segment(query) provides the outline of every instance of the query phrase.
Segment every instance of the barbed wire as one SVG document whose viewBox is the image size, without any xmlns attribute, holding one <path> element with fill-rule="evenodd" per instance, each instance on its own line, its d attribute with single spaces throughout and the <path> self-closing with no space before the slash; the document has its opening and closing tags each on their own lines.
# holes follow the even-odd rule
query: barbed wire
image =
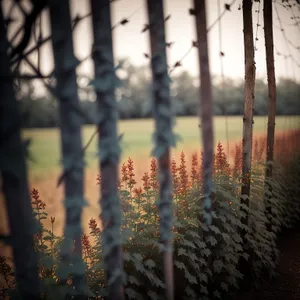
<svg viewBox="0 0 300 300">
<path fill-rule="evenodd" d="M 198 47 L 196 41 L 192 41 L 191 45 L 181 58 L 175 62 L 173 66 L 170 68 L 169 73 L 170 74 L 177 68 L 182 66 L 182 63 L 185 58 L 190 54 L 192 49 Z M 234 0 L 230 2 L 232 3 L 226 4 L 224 4 L 224 9 L 222 13 L 219 13 L 219 15 L 215 21 L 207 28 L 207 33 L 211 31 L 212 28 L 223 18 L 226 13 L 226 12 L 231 11 L 231 8 L 236 1 L 237 0 Z M 194 15 L 195 13 L 193 9 L 189 9 L 189 13 L 190 15 Z"/>
<path fill-rule="evenodd" d="M 257 47 L 257 43 L 259 39 L 258 36 L 258 31 L 260 26 L 261 28 L 260 19 L 260 13 L 261 11 L 260 6 L 261 2 L 260 1 L 256 2 L 258 3 L 257 8 L 255 11 L 257 15 L 256 30 L 254 45 L 254 51 L 256 52 L 258 50 Z M 255 56 L 255 53 L 254 54 Z"/>
<path fill-rule="evenodd" d="M 287 38 L 287 42 L 296 50 L 300 52 L 300 43 L 299 46 L 295 45 L 289 38 Z M 274 28 L 278 30 L 279 31 L 281 31 L 281 28 L 275 24 L 273 24 Z"/>
<path fill-rule="evenodd" d="M 300 67 L 300 65 L 291 53 L 289 46 L 290 45 L 295 49 L 299 51 L 300 47 L 295 47 L 295 45 L 287 38 L 286 33 L 282 25 L 284 23 L 280 18 L 278 10 L 276 11 L 278 18 L 278 20 L 280 25 L 279 29 L 282 33 L 284 37 L 288 54 L 283 54 L 285 53 L 279 52 L 276 48 L 277 54 L 278 56 L 282 56 L 284 58 L 286 71 L 286 78 L 288 79 L 288 66 L 287 62 L 289 57 L 293 65 L 292 66 L 293 73 L 292 80 L 295 82 L 297 82 L 295 74 L 295 70 L 293 62 L 299 67 Z M 290 11 L 292 15 L 291 19 L 297 21 L 293 24 L 294 28 L 295 26 L 299 29 L 299 25 L 300 23 L 296 19 L 300 17 L 296 17 L 293 11 L 293 6 L 297 5 L 295 2 L 293 5 L 289 3 L 289 0 L 286 1 L 286 9 Z M 286 114 L 284 123 L 286 128 L 290 130 L 291 128 L 291 121 L 290 117 Z"/>
<path fill-rule="evenodd" d="M 299 63 L 294 57 L 291 53 L 288 40 L 286 35 L 285 30 L 284 30 L 282 21 L 277 8 L 277 4 L 275 2 L 274 6 L 277 17 L 277 19 L 279 23 L 280 29 L 282 33 L 285 43 L 288 54 L 288 57 L 286 58 L 289 58 L 295 63 L 294 65 L 293 63 L 292 66 L 293 72 L 295 75 L 295 71 L 294 67 L 296 63 L 297 67 L 300 68 L 300 64 Z"/>
<path fill-rule="evenodd" d="M 232 4 L 233 5 L 236 1 L 237 0 L 233 0 L 233 1 L 230 2 L 232 3 L 226 4 L 228 3 L 224 4 L 224 9 L 222 13 L 220 14 L 219 15 L 217 19 L 207 28 L 207 32 L 209 32 L 217 23 L 218 22 L 222 19 L 227 12 L 227 11 L 231 11 Z"/>
<path fill-rule="evenodd" d="M 277 47 L 276 46 L 275 44 L 274 46 L 276 53 L 277 56 L 280 56 L 284 58 L 285 66 L 285 73 L 287 78 L 288 76 L 288 71 L 287 60 L 289 57 L 289 55 L 282 53 L 284 52 L 279 51 Z"/>
<path fill-rule="evenodd" d="M 218 22 L 219 26 L 218 25 L 219 45 L 219 55 L 220 61 L 221 81 L 221 89 L 224 90 L 225 84 L 224 68 L 223 59 L 225 55 L 223 48 L 222 33 L 222 24 L 221 22 L 222 18 L 220 18 Z M 225 131 L 226 135 L 227 157 L 229 158 L 230 153 L 229 138 L 229 129 L 227 111 L 226 104 L 227 106 L 227 99 L 226 94 L 223 99 L 224 103 L 223 106 L 223 110 L 225 118 Z M 220 0 L 218 0 L 218 14 L 221 15 L 221 5 Z"/>
<path fill-rule="evenodd" d="M 192 49 L 197 47 L 197 42 L 192 41 L 191 45 L 181 58 L 174 63 L 172 67 L 169 67 L 169 74 L 171 74 L 176 68 L 181 67 L 184 59 L 191 53 Z M 207 30 L 208 32 L 222 19 L 226 12 L 231 10 L 232 5 L 237 1 L 233 0 L 230 4 L 225 4 L 223 12 L 219 12 L 219 15 L 215 21 L 209 26 Z M 127 17 L 123 18 L 112 27 L 112 31 L 120 25 L 124 26 L 129 23 L 131 18 L 139 11 L 141 10 L 142 6 L 140 6 Z M 39 40 L 34 47 L 27 51 L 23 57 L 29 55 L 39 47 L 43 45 L 43 44 L 51 39 L 51 35 L 50 37 L 43 39 L 45 40 L 39 39 Z M 72 27 L 74 31 L 79 22 L 91 16 L 91 12 L 83 16 L 77 15 L 73 20 Z M 284 34 L 286 42 L 291 45 L 294 49 L 300 50 L 300 46 L 295 45 L 291 40 L 287 38 L 285 34 Z M 274 1 L 274 4 L 280 4 L 287 9 L 292 7 L 292 5 L 288 3 L 281 3 L 277 1 Z M 255 42 L 255 48 L 257 51 L 256 47 L 258 39 L 258 28 L 260 25 L 258 20 L 257 24 Z M 146 25 L 141 32 L 146 32 L 150 25 Z M 283 22 L 281 19 L 281 25 L 279 30 L 283 30 Z M 167 43 L 167 47 L 171 48 L 171 45 L 175 42 Z M 11 13 L 15 4 L 14 2 L 10 9 L 10 13 Z M 83 59 L 83 62 L 92 56 L 90 55 Z M 193 10 L 191 8 L 188 13 L 193 14 Z M 16 59 L 12 61 L 12 65 L 18 60 Z M 148 56 L 145 52 L 144 55 L 145 57 L 149 58 L 149 54 Z M 293 17 L 296 21 L 296 17 L 293 11 Z M 296 62 L 295 58 L 291 55 L 290 57 Z M 257 12 L 259 18 L 259 13 L 260 7 Z M 258 6 L 260 6 L 260 1 L 258 1 Z M 11 43 L 14 39 L 14 36 L 11 41 Z M 19 8 L 23 6 L 18 5 Z M 169 16 L 165 19 L 167 19 L 171 16 Z M 294 24 L 288 24 L 291 25 L 296 25 Z M 46 75 L 42 77 L 47 77 Z"/>
<path fill-rule="evenodd" d="M 278 20 L 279 26 L 277 26 L 274 22 L 273 25 L 274 27 L 281 32 L 285 42 L 286 49 L 286 53 L 282 52 L 284 51 L 279 51 L 276 45 L 275 44 L 276 55 L 279 56 L 283 57 L 285 66 L 285 69 L 286 79 L 291 78 L 293 82 L 297 82 L 295 71 L 295 65 L 299 67 L 300 69 L 300 65 L 299 63 L 292 54 L 291 49 L 290 51 L 290 46 L 294 48 L 294 50 L 298 51 L 299 53 L 300 47 L 300 46 L 296 46 L 287 36 L 283 24 L 287 26 L 293 26 L 298 28 L 298 30 L 300 29 L 299 24 L 300 24 L 297 20 L 299 17 L 295 15 L 294 11 L 293 10 L 293 6 L 297 5 L 300 12 L 300 5 L 296 4 L 290 4 L 288 0 L 284 4 L 285 9 L 290 11 L 292 15 L 291 19 L 295 21 L 295 23 L 291 24 L 288 23 L 283 21 L 280 16 L 280 15 L 276 5 L 280 3 L 274 3 L 275 12 Z M 287 114 L 284 121 L 285 126 L 287 129 L 291 129 L 290 118 Z M 293 73 L 291 77 L 289 74 L 288 60 L 290 60 L 292 64 L 292 69 Z"/>
<path fill-rule="evenodd" d="M 134 11 L 127 17 L 123 18 L 117 23 L 113 26 L 112 25 L 112 30 L 113 30 L 117 27 L 121 25 L 124 26 L 129 23 L 132 17 L 138 12 L 142 9 L 142 6 L 141 6 Z"/>
<path fill-rule="evenodd" d="M 300 21 L 300 17 L 295 15 L 294 10 L 293 12 L 293 7 L 298 4 L 295 4 L 297 3 L 291 4 L 290 5 L 289 0 L 287 0 L 289 8 L 290 11 L 292 15 L 291 19 L 295 21 L 295 25 L 299 31 L 300 34 L 300 24 L 298 20 L 296 19 L 299 19 Z"/>
</svg>

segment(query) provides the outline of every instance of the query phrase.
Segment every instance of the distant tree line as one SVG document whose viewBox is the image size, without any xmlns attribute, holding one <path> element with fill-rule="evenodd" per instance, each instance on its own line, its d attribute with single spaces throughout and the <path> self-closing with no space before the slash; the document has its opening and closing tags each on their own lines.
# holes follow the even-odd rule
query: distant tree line
<svg viewBox="0 0 300 300">
<path fill-rule="evenodd" d="M 151 79 L 150 72 L 147 66 L 134 66 L 125 59 L 120 62 L 122 67 L 118 72 L 118 87 L 116 91 L 120 116 L 121 119 L 125 119 L 148 118 L 152 117 L 151 106 L 152 97 L 151 88 Z M 34 86 L 29 82 L 24 81 L 17 86 L 19 90 L 18 95 L 19 101 L 23 115 L 23 126 L 28 128 L 35 127 L 54 127 L 58 125 L 58 105 L 56 100 L 52 95 L 48 94 L 42 97 L 35 95 Z M 226 78 L 222 89 L 220 79 L 216 75 L 213 79 L 213 85 L 214 115 L 243 115 L 243 104 L 244 82 Z M 185 71 L 176 76 L 172 76 L 171 91 L 174 113 L 178 116 L 196 116 L 198 113 L 198 104 L 199 100 L 197 83 L 195 78 Z M 300 84 L 289 79 L 281 78 L 277 84 L 277 115 L 295 115 L 300 114 L 300 105 L 299 101 L 300 89 Z M 83 121 L 87 124 L 96 118 L 96 107 L 95 96 L 92 88 L 88 83 L 92 80 L 85 76 L 78 77 L 79 93 L 83 113 L 89 117 Z M 254 109 L 254 115 L 267 115 L 268 91 L 267 84 L 261 79 L 256 79 Z"/>
</svg>

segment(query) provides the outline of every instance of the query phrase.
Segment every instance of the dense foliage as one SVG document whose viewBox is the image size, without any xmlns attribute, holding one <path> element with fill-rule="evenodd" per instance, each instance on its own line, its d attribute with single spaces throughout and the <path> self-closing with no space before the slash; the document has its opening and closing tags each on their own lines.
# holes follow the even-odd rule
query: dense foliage
<svg viewBox="0 0 300 300">
<path fill-rule="evenodd" d="M 291 227 L 298 220 L 300 213 L 299 193 L 300 169 L 299 151 L 300 131 L 295 131 L 276 138 L 275 149 L 274 177 L 271 183 L 272 189 L 272 230 L 268 231 L 266 225 L 267 221 L 264 208 L 264 162 L 266 142 L 264 138 L 255 139 L 253 151 L 253 170 L 250 178 L 252 185 L 248 227 L 244 226 L 240 220 L 244 212 L 240 210 L 240 178 L 242 153 L 241 146 L 237 145 L 234 151 L 234 159 L 231 166 L 220 142 L 218 144 L 214 159 L 214 206 L 213 225 L 207 226 L 201 222 L 202 209 L 199 205 L 202 184 L 201 157 L 194 153 L 189 164 L 184 153 L 181 153 L 180 162 L 172 161 L 174 212 L 173 236 L 176 298 L 203 299 L 223 299 L 234 292 L 245 279 L 257 285 L 264 279 L 275 275 L 279 252 L 276 246 L 276 239 L 282 227 Z M 125 264 L 124 282 L 127 299 L 162 299 L 163 291 L 161 256 L 158 241 L 159 218 L 156 205 L 158 198 L 157 160 L 153 158 L 151 162 L 150 171 L 145 173 L 139 183 L 135 177 L 133 161 L 129 158 L 127 162 L 122 165 L 119 186 L 123 215 L 122 233 Z M 37 190 L 32 190 L 32 205 L 35 216 L 40 226 L 35 238 L 35 247 L 40 256 L 39 275 L 45 286 L 44 299 L 61 299 L 65 294 L 76 295 L 70 279 L 65 286 L 58 284 L 59 246 L 63 238 L 55 235 L 54 229 L 55 217 L 50 217 L 51 227 L 46 229 L 42 222 L 49 217 Z M 92 299 L 104 299 L 106 288 L 103 266 L 103 249 L 101 239 L 101 227 L 94 218 L 89 221 L 90 232 L 82 236 L 83 257 L 87 284 L 83 291 Z M 0 256 L 0 273 L 5 280 L 7 287 L 0 289 L 2 295 L 16 295 L 14 274 L 10 261 Z M 249 269 L 248 275 L 240 273 L 239 262 L 241 258 L 247 260 Z M 241 228 L 245 229 L 248 244 L 246 249 L 239 234 Z M 101 175 L 97 179 L 97 183 L 101 185 Z"/>
<path fill-rule="evenodd" d="M 119 80 L 119 86 L 116 91 L 120 116 L 120 119 L 152 117 L 151 106 L 151 77 L 147 66 L 136 67 L 124 60 L 121 64 L 123 68 L 118 70 Z M 37 89 L 33 86 L 31 82 L 25 82 L 18 86 L 21 109 L 24 115 L 23 123 L 24 127 L 53 127 L 58 125 L 58 118 L 57 101 L 52 95 L 38 96 Z M 244 81 L 237 81 L 227 78 L 222 88 L 219 78 L 213 77 L 213 85 L 214 115 L 243 115 L 243 105 Z M 198 93 L 199 89 L 195 84 L 196 79 L 186 72 L 180 74 L 172 77 L 171 90 L 171 96 L 175 114 L 179 116 L 197 115 L 199 99 Z M 280 79 L 277 84 L 277 115 L 293 115 L 300 114 L 300 107 L 298 103 L 298 96 L 300 93 L 300 85 L 289 79 Z M 78 77 L 79 92 L 82 110 L 87 117 L 83 121 L 90 124 L 96 120 L 96 105 L 93 87 L 89 85 L 90 79 L 84 76 Z M 254 115 L 267 115 L 268 91 L 267 85 L 262 79 L 257 79 L 255 87 L 255 98 Z"/>
</svg>

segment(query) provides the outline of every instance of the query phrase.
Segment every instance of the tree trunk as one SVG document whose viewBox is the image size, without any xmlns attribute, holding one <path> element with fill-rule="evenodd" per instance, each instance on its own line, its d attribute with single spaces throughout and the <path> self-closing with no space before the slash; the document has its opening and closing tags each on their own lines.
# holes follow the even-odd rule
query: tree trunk
<svg viewBox="0 0 300 300">
<path fill-rule="evenodd" d="M 120 156 L 120 149 L 117 132 L 118 111 L 115 96 L 115 84 L 116 80 L 114 68 L 114 60 L 112 39 L 110 1 L 106 0 L 101 1 L 97 0 L 91 0 L 93 32 L 94 36 L 93 54 L 95 75 L 94 88 L 97 96 L 98 112 L 98 122 L 99 142 L 98 146 L 100 157 L 100 170 L 102 178 L 101 187 L 101 198 L 99 201 L 101 208 L 101 216 L 103 227 L 104 269 L 105 269 L 108 285 L 108 299 L 113 300 L 120 300 L 124 299 L 124 290 L 122 281 L 123 269 L 123 262 L 121 232 L 122 219 L 120 201 L 118 191 L 118 168 Z"/>
<path fill-rule="evenodd" d="M 194 7 L 195 13 L 197 34 L 200 77 L 200 117 L 203 145 L 203 188 L 204 210 L 204 219 L 208 225 L 212 225 L 212 182 L 213 160 L 213 145 L 214 141 L 213 132 L 212 109 L 212 92 L 210 71 L 209 64 L 208 49 L 207 32 L 206 9 L 205 0 L 194 0 Z"/>
<path fill-rule="evenodd" d="M 243 128 L 243 136 L 242 147 L 243 151 L 242 166 L 242 178 L 241 199 L 241 203 L 249 207 L 251 170 L 252 148 L 253 122 L 254 91 L 255 83 L 255 73 L 254 50 L 253 36 L 252 17 L 252 0 L 243 0 L 243 10 L 244 44 L 245 66 L 245 74 L 244 97 L 244 105 Z M 241 220 L 244 225 L 248 225 L 248 210 L 241 208 L 245 215 Z M 244 237 L 246 231 L 242 230 L 242 236 Z"/>
<path fill-rule="evenodd" d="M 269 199 L 272 194 L 272 189 L 270 183 L 272 179 L 273 164 L 274 156 L 274 137 L 275 127 L 276 105 L 276 84 L 274 66 L 273 33 L 272 1 L 273 0 L 264 0 L 264 30 L 265 36 L 266 58 L 267 71 L 268 85 L 269 96 L 268 109 L 268 120 L 267 141 L 266 174 L 265 193 L 265 197 L 266 215 L 269 221 L 268 227 L 271 229 L 271 219 L 272 215 L 271 206 Z"/>
<path fill-rule="evenodd" d="M 9 58 L 7 54 L 8 44 L 4 19 L 1 4 L 0 6 L 0 88 L 1 92 L 0 113 L 0 168 L 2 180 L 2 184 L 8 216 L 9 228 L 10 234 L 12 238 L 12 247 L 18 290 L 23 299 L 40 299 L 39 295 L 41 291 L 38 275 L 37 259 L 37 255 L 34 248 L 33 236 L 37 231 L 32 213 L 31 202 L 28 186 L 24 147 L 21 140 L 21 117 L 18 105 L 13 88 L 13 80 L 9 64 Z"/>
<path fill-rule="evenodd" d="M 83 198 L 84 190 L 83 178 L 84 176 L 84 164 L 82 148 L 81 128 L 82 118 L 77 114 L 80 110 L 80 106 L 77 89 L 76 74 L 76 69 L 78 62 L 74 55 L 69 1 L 53 0 L 49 1 L 49 5 L 52 36 L 52 42 L 56 79 L 56 88 L 55 92 L 59 102 L 60 126 L 62 154 L 62 163 L 64 171 L 65 195 L 64 201 L 66 212 L 66 219 L 64 229 L 64 242 L 61 251 L 62 263 L 61 268 L 66 270 L 68 267 L 71 275 L 73 272 L 73 283 L 78 292 L 82 294 L 81 289 L 84 282 L 84 271 L 82 259 L 81 239 L 82 231 L 81 225 L 82 209 L 85 203 Z M 71 269 L 69 265 L 72 261 L 73 269 Z M 68 278 L 61 277 L 62 282 Z M 75 242 L 75 249 L 73 249 L 73 242 Z"/>
<path fill-rule="evenodd" d="M 170 92 L 166 52 L 166 45 L 163 2 L 162 0 L 147 0 L 147 6 L 150 35 L 151 59 L 151 65 L 153 81 L 153 113 L 155 121 L 155 147 L 153 154 L 158 158 L 159 172 L 159 201 L 158 206 L 160 218 L 160 241 L 163 246 L 164 252 L 164 266 L 165 292 L 166 299 L 170 300 L 174 299 L 173 266 L 172 241 L 172 179 L 170 167 L 170 147 L 175 143 L 172 131 L 172 114 Z"/>
</svg>

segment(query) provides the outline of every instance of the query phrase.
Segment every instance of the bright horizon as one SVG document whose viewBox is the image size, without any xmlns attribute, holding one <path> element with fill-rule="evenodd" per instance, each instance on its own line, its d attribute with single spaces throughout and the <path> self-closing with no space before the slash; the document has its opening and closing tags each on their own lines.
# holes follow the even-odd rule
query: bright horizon
<svg viewBox="0 0 300 300">
<path fill-rule="evenodd" d="M 141 33 L 143 26 L 148 23 L 145 0 L 120 0 L 111 3 L 113 25 L 130 16 L 130 22 L 124 26 L 120 25 L 113 30 L 113 40 L 115 61 L 121 58 L 127 58 L 135 65 L 150 65 L 149 61 L 144 57 L 143 53 L 149 53 L 149 32 Z M 289 58 L 285 60 L 282 56 L 276 55 L 277 50 L 285 55 L 291 54 L 300 65 L 300 20 L 296 26 L 287 25 L 296 23 L 290 18 L 295 16 L 300 19 L 300 6 L 294 6 L 291 11 L 284 8 L 281 4 L 276 4 L 287 38 L 292 43 L 286 42 L 280 29 L 280 25 L 274 7 L 273 12 L 273 21 L 275 65 L 276 78 L 285 77 L 295 80 L 300 81 L 300 68 Z M 185 55 L 191 45 L 192 40 L 196 40 L 195 18 L 189 15 L 188 10 L 193 7 L 193 1 L 173 0 L 164 0 L 165 16 L 172 15 L 166 23 L 166 32 L 167 42 L 174 42 L 172 48 L 167 50 L 168 64 L 172 66 Z M 224 75 L 233 79 L 244 79 L 244 59 L 242 10 L 237 10 L 242 1 L 235 1 L 231 8 L 231 12 L 227 12 L 221 20 L 222 30 L 222 50 L 225 54 L 223 59 Z M 91 17 L 80 22 L 74 33 L 74 47 L 77 58 L 81 60 L 90 54 L 92 42 Z M 255 53 L 256 69 L 256 77 L 266 80 L 265 51 L 263 23 L 263 2 L 260 2 L 260 8 L 258 34 L 257 49 Z M 209 42 L 210 68 L 212 75 L 220 75 L 219 42 L 218 23 L 208 33 Z M 199 74 L 198 66 L 197 49 L 193 48 L 182 62 L 182 67 L 176 69 L 172 74 L 177 74 L 185 70 L 195 77 Z M 48 42 L 42 49 L 42 72 L 46 74 L 51 72 L 53 68 L 52 50 Z M 89 0 L 71 0 L 71 14 L 73 19 L 77 14 L 84 15 L 90 11 Z M 207 7 L 207 25 L 208 27 L 218 18 L 218 0 L 206 1 Z M 92 63 L 90 59 L 80 65 L 77 70 L 78 74 L 92 75 Z M 43 37 L 50 35 L 48 11 L 43 12 Z M 253 8 L 253 30 L 255 39 L 258 19 L 257 11 L 259 3 L 254 1 Z M 4 13 L 7 13 L 8 4 L 11 0 L 4 0 Z M 222 13 L 226 1 L 220 0 Z M 9 37 L 13 34 L 14 30 L 10 30 Z M 291 43 L 298 47 L 298 50 L 293 47 Z M 29 67 L 26 67 L 26 72 L 30 71 Z M 291 4 L 297 2 L 293 0 Z M 15 18 L 19 17 L 16 13 Z"/>
</svg>

